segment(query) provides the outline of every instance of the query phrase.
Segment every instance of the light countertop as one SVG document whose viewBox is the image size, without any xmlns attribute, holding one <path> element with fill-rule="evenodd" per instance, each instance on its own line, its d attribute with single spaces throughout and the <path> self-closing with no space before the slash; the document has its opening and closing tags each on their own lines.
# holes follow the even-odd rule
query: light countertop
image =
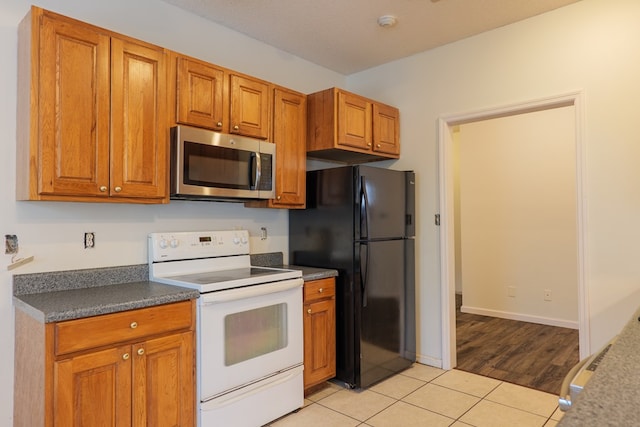
<svg viewBox="0 0 640 427">
<path fill-rule="evenodd" d="M 583 390 L 575 400 L 570 410 L 566 412 L 558 425 L 560 427 L 610 427 L 639 426 L 640 419 L 640 308 L 627 323 Z"/>
</svg>

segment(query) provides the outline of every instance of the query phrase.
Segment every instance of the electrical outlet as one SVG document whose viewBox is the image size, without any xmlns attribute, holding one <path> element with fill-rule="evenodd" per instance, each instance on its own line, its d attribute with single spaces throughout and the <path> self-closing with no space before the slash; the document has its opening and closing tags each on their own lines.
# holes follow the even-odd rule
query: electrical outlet
<svg viewBox="0 0 640 427">
<path fill-rule="evenodd" d="M 549 289 L 545 289 L 544 292 L 544 300 L 547 301 L 552 301 L 552 291 Z"/>
<path fill-rule="evenodd" d="M 84 235 L 84 248 L 86 249 L 95 247 L 95 233 L 93 232 L 85 232 Z"/>
<path fill-rule="evenodd" d="M 508 286 L 507 289 L 507 295 L 510 297 L 515 297 L 516 295 L 516 287 L 514 286 Z"/>
<path fill-rule="evenodd" d="M 19 249 L 17 235 L 11 235 L 7 234 L 6 236 L 5 234 L 5 254 L 17 254 Z"/>
</svg>

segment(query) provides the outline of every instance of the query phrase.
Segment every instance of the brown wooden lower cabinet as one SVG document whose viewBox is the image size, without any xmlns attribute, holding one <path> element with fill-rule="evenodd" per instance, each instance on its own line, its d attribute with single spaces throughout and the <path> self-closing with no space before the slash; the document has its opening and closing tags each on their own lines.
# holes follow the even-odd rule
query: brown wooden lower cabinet
<svg viewBox="0 0 640 427">
<path fill-rule="evenodd" d="M 335 278 L 329 278 L 305 282 L 304 289 L 304 386 L 306 390 L 327 380 L 334 377 L 336 373 L 336 348 L 335 297 Z"/>
<path fill-rule="evenodd" d="M 55 323 L 43 324 L 16 308 L 16 352 L 14 426 L 195 426 L 195 308 L 193 300 L 159 306 Z"/>
</svg>

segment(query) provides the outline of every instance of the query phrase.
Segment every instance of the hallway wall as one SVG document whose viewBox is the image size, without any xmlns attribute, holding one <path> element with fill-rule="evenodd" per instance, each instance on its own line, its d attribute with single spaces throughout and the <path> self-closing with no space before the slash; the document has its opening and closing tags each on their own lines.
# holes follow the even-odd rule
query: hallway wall
<svg viewBox="0 0 640 427">
<path fill-rule="evenodd" d="M 460 269 L 463 297 L 462 312 L 493 316 L 558 326 L 577 328 L 578 312 L 578 293 L 576 165 L 574 106 L 568 106 L 459 125 L 459 136 L 460 226 L 455 230 L 460 238 Z M 545 300 L 545 290 L 551 291 L 551 301 Z"/>
</svg>

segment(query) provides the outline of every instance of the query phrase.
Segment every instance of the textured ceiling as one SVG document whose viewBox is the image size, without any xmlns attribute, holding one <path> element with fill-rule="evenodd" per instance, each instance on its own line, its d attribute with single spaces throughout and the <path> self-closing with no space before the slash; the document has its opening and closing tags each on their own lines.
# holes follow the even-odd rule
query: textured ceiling
<svg viewBox="0 0 640 427">
<path fill-rule="evenodd" d="M 575 0 L 162 0 L 302 58 L 340 73 L 347 75 L 515 22 L 579 1 Z M 398 23 L 392 27 L 382 28 L 376 22 L 381 15 L 395 15 Z"/>
</svg>

